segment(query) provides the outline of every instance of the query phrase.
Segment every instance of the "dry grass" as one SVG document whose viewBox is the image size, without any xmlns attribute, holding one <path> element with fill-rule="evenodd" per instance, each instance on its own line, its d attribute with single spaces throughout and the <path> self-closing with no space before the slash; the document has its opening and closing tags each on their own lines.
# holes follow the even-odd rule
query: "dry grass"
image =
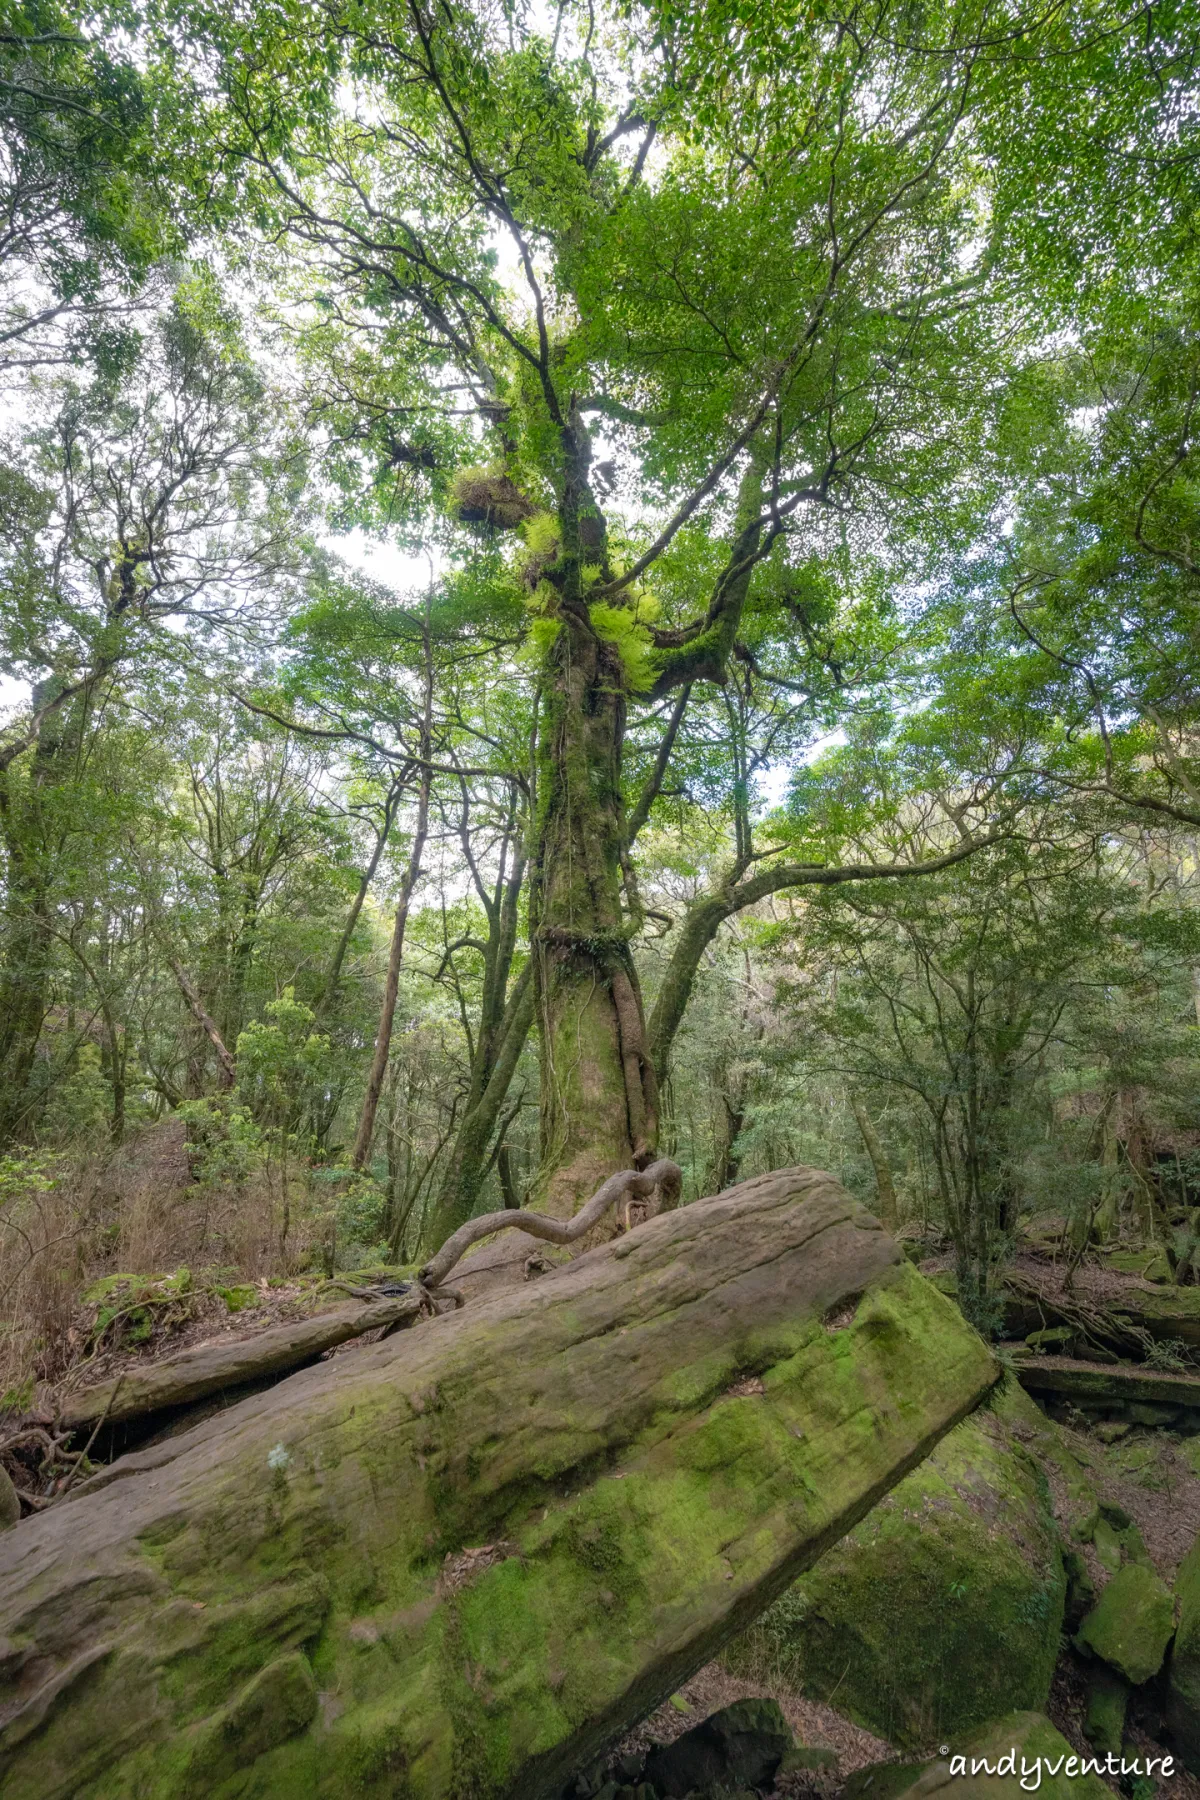
<svg viewBox="0 0 1200 1800">
<path fill-rule="evenodd" d="M 228 1283 L 285 1278 L 309 1263 L 322 1228 L 309 1203 L 302 1170 L 292 1169 L 287 1195 L 288 1232 L 284 1243 L 285 1196 L 279 1169 L 260 1169 L 241 1183 L 206 1183 L 194 1181 L 183 1122 L 169 1119 L 140 1131 L 119 1148 L 83 1146 L 57 1155 L 10 1159 L 0 1170 L 0 1408 L 26 1405 L 39 1384 L 59 1382 L 88 1351 L 88 1316 L 82 1297 L 94 1282 L 111 1274 L 155 1275 L 183 1268 L 216 1272 Z"/>
</svg>

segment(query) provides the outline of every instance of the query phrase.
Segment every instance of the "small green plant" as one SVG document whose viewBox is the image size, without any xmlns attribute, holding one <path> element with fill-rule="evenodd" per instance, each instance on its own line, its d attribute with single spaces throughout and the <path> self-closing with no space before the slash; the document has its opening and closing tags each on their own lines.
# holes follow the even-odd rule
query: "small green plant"
<svg viewBox="0 0 1200 1800">
<path fill-rule="evenodd" d="M 35 1387 L 34 1378 L 30 1376 L 24 1380 L 11 1386 L 0 1393 L 0 1416 L 6 1413 L 24 1413 L 32 1407 Z"/>
<path fill-rule="evenodd" d="M 330 1069 L 330 1039 L 312 1031 L 315 1016 L 311 1009 L 295 999 L 294 990 L 289 985 L 279 999 L 265 1006 L 266 1019 L 252 1023 L 238 1035 L 237 1051 L 239 1092 L 259 1126 L 266 1131 L 296 1133 L 310 1100 L 325 1089 Z"/>
<path fill-rule="evenodd" d="M 82 1299 L 97 1310 L 89 1336 L 89 1349 L 94 1354 L 102 1348 L 136 1347 L 150 1341 L 158 1330 L 184 1322 L 194 1316 L 204 1293 L 185 1266 L 168 1275 L 147 1276 L 119 1273 L 103 1277 L 86 1290 Z"/>
<path fill-rule="evenodd" d="M 1166 1372 L 1182 1371 L 1191 1366 L 1191 1349 L 1184 1340 L 1172 1338 L 1155 1341 L 1148 1347 L 1145 1357 L 1145 1365 L 1151 1369 Z"/>
<path fill-rule="evenodd" d="M 248 1107 L 234 1104 L 223 1098 L 208 1097 L 181 1103 L 177 1115 L 186 1125 L 189 1160 L 193 1176 L 198 1182 L 212 1186 L 239 1187 L 251 1176 L 260 1161 L 263 1141 L 262 1134 Z"/>
</svg>

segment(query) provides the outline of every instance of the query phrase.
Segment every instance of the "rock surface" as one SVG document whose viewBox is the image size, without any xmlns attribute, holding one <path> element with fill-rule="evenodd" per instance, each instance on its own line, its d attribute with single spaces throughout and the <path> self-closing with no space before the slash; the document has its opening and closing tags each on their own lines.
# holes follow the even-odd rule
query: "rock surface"
<svg viewBox="0 0 1200 1800">
<path fill-rule="evenodd" d="M 1176 1591 L 1179 1608 L 1178 1628 L 1169 1663 L 1166 1720 L 1179 1754 L 1188 1769 L 1200 1775 L 1200 1542 L 1199 1538 L 1180 1566 L 1176 1579 Z"/>
<path fill-rule="evenodd" d="M 1010 1377 L 985 1406 L 958 1425 L 927 1459 L 785 1595 L 761 1624 L 780 1678 L 799 1683 L 810 1698 L 830 1704 L 903 1750 L 974 1728 L 1011 1709 L 1015 1700 L 1034 1710 L 1045 1706 L 1059 1649 L 1067 1584 L 1046 1477 L 1017 1434 L 1046 1429 L 1046 1422 Z"/>
<path fill-rule="evenodd" d="M 984 1344 L 830 1176 L 786 1170 L 660 1217 L 515 1291 L 305 1372 L 162 1445 L 122 1460 L 65 1502 L 0 1537 L 0 1781 L 6 1800 L 280 1800 L 391 1796 L 540 1800 L 666 1696 L 861 1518 L 990 1389 L 998 1370 Z"/>
<path fill-rule="evenodd" d="M 1099 1658 L 1135 1686 L 1152 1678 L 1161 1669 L 1174 1629 L 1174 1605 L 1171 1593 L 1155 1571 L 1144 1563 L 1129 1562 L 1105 1584 L 1097 1603 L 1082 1621 L 1076 1641 L 1085 1650 Z"/>
<path fill-rule="evenodd" d="M 1107 1665 L 1098 1664 L 1089 1673 L 1087 1706 L 1083 1723 L 1083 1733 L 1088 1740 L 1099 1752 L 1119 1754 L 1124 1740 L 1125 1724 L 1130 1691 L 1128 1683 Z"/>
<path fill-rule="evenodd" d="M 956 1770 L 951 1755 L 927 1764 L 885 1764 L 860 1771 L 847 1785 L 841 1800 L 926 1800 L 927 1796 L 942 1795 L 944 1800 L 1021 1800 L 1036 1790 L 1040 1800 L 1111 1800 L 1113 1790 L 1094 1773 L 1081 1774 L 1071 1745 L 1042 1714 L 1017 1711 L 949 1748 L 967 1759 L 966 1772 Z M 1036 1758 L 1042 1759 L 1035 1789 L 1033 1773 L 1023 1779 L 1022 1766 L 1032 1767 Z M 973 1763 L 987 1761 L 993 1772 L 971 1773 Z M 1012 1756 L 1014 1771 L 1010 1774 L 1004 1760 Z M 1077 1763 L 1072 1774 L 1066 1773 L 1072 1759 Z"/>
<path fill-rule="evenodd" d="M 673 1742 L 652 1752 L 647 1758 L 641 1776 L 663 1800 L 686 1800 L 686 1796 L 718 1789 L 763 1787 L 770 1783 L 793 1745 L 793 1735 L 777 1703 L 769 1699 L 748 1699 L 736 1702 L 714 1714 Z"/>
</svg>

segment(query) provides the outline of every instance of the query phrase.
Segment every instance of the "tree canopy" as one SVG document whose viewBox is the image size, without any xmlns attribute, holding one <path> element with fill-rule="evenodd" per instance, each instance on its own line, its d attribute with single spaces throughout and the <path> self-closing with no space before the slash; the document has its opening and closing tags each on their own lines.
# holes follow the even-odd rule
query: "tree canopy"
<svg viewBox="0 0 1200 1800">
<path fill-rule="evenodd" d="M 1196 10 L 1186 4 L 995 0 L 742 5 L 588 4 L 139 0 L 73 18 L 40 1 L 0 13 L 5 265 L 0 342 L 9 399 L 0 462 L 0 645 L 13 700 L 0 740 L 0 1137 L 18 1169 L 182 1120 L 208 1232 L 265 1193 L 260 1257 L 417 1256 L 498 1203 L 570 1217 L 612 1172 L 679 1155 L 690 1193 L 784 1158 L 834 1163 L 894 1213 L 942 1221 L 978 1318 L 1019 1218 L 1046 1205 L 1048 1143 L 1069 1144 L 1071 1229 L 1093 1232 L 1130 1205 L 1163 1230 L 1191 1199 L 1195 834 L 1200 825 L 1196 626 Z"/>
</svg>

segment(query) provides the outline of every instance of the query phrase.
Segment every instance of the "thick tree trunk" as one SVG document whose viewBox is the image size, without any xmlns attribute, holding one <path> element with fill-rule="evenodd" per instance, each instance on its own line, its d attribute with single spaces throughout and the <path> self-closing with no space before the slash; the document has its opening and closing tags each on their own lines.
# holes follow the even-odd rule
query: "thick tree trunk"
<svg viewBox="0 0 1200 1800">
<path fill-rule="evenodd" d="M 33 747 L 33 758 L 25 793 L 18 792 L 9 764 L 0 773 L 0 820 L 6 852 L 6 939 L 0 974 L 0 1146 L 27 1128 L 40 1101 L 32 1085 L 38 1046 L 49 1005 L 54 935 L 53 894 L 57 835 L 53 797 L 66 780 L 81 738 L 86 696 L 42 713 Z M 53 682 L 34 690 L 35 709 L 54 706 Z"/>
<path fill-rule="evenodd" d="M 614 1170 L 646 1158 L 657 1126 L 644 1085 L 644 1043 L 639 1041 L 641 1014 L 620 904 L 622 835 L 620 769 L 624 714 L 619 657 L 586 624 L 572 616 L 564 620 L 552 661 L 553 686 L 543 693 L 543 752 L 539 776 L 540 831 L 533 880 L 533 947 L 542 1061 L 541 1154 L 548 1181 L 538 1201 L 545 1208 L 564 1218 Z"/>
<path fill-rule="evenodd" d="M 541 1165 L 536 1202 L 541 1209 L 568 1218 L 611 1171 L 650 1161 L 657 1138 L 657 1086 L 647 1049 L 642 1003 L 621 904 L 623 860 L 627 845 L 620 772 L 626 720 L 625 672 L 617 646 L 600 637 L 589 615 L 584 569 L 607 567 L 603 524 L 587 484 L 589 445 L 581 422 L 574 416 L 564 434 L 567 473 L 559 513 L 562 549 L 555 571 L 559 628 L 544 666 L 530 910 L 537 1017 L 541 1051 Z"/>
<path fill-rule="evenodd" d="M 352 1790 L 425 1799 L 546 1800 L 703 1664 L 860 1519 L 987 1391 L 999 1370 L 978 1337 L 834 1180 L 811 1170 L 788 1170 L 648 1221 L 615 1243 L 495 1300 L 315 1367 L 177 1437 L 124 1459 L 56 1507 L 0 1533 L 0 1746 L 7 1795 L 195 1800 L 227 1791 L 328 1800 Z"/>
</svg>

